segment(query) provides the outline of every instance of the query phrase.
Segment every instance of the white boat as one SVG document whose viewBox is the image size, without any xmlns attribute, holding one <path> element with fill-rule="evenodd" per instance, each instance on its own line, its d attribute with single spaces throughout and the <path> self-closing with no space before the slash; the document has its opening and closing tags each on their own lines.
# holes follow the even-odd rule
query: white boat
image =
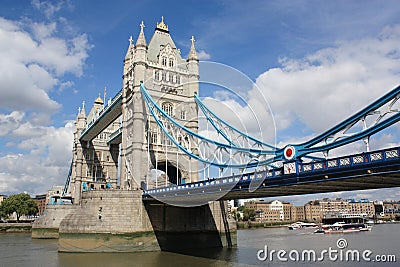
<svg viewBox="0 0 400 267">
<path fill-rule="evenodd" d="M 299 222 L 295 222 L 297 223 L 294 223 L 288 226 L 289 231 L 290 230 L 307 229 L 311 229 L 318 228 L 318 225 L 314 223 Z"/>
<path fill-rule="evenodd" d="M 371 231 L 373 226 L 362 223 L 352 223 L 336 222 L 335 224 L 329 225 L 323 225 L 313 233 L 324 234 L 345 233 L 349 233 L 367 231 Z"/>
</svg>

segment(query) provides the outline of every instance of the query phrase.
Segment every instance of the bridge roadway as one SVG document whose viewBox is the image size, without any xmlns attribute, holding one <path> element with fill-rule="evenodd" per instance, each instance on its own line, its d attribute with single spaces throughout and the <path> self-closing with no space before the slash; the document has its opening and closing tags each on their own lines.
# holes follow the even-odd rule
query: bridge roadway
<svg viewBox="0 0 400 267">
<path fill-rule="evenodd" d="M 79 139 L 81 141 L 90 141 L 93 139 L 105 129 L 113 122 L 122 114 L 122 90 L 117 93 L 117 94 L 113 99 L 108 102 L 106 106 L 99 112 L 93 121 L 89 122 L 85 129 L 83 129 L 81 135 Z M 118 136 L 118 131 L 112 134 L 113 139 L 109 139 L 109 143 L 121 141 L 119 139 L 114 137 L 120 137 L 120 133 Z"/>
<path fill-rule="evenodd" d="M 204 181 L 149 190 L 145 190 L 143 194 L 143 201 L 149 201 L 156 200 L 178 205 L 189 205 L 207 200 L 223 200 L 270 197 L 322 193 L 331 192 L 400 187 L 400 146 L 387 149 L 308 163 L 296 162 L 286 162 L 282 168 L 254 173 L 254 172 Z"/>
</svg>

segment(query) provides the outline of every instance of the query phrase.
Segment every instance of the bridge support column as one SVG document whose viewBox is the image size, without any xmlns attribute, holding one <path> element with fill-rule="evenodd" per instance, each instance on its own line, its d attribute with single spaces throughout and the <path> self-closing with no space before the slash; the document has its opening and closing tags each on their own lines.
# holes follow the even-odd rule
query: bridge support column
<svg viewBox="0 0 400 267">
<path fill-rule="evenodd" d="M 236 246 L 236 224 L 226 216 L 225 202 L 214 202 L 198 207 L 177 207 L 154 201 L 143 203 L 142 198 L 142 191 L 122 190 L 99 190 L 83 192 L 81 204 L 61 221 L 59 229 L 59 251 L 68 252 L 122 252 L 155 251 L 161 250 L 178 252 L 193 249 L 232 246 Z"/>
<path fill-rule="evenodd" d="M 205 205 L 194 207 L 178 207 L 158 202 L 146 202 L 145 206 L 160 247 L 162 251 L 183 252 L 190 252 L 198 249 L 202 249 L 226 247 L 233 247 L 237 245 L 236 228 L 236 222 L 227 215 L 226 201 L 213 201 Z"/>
</svg>

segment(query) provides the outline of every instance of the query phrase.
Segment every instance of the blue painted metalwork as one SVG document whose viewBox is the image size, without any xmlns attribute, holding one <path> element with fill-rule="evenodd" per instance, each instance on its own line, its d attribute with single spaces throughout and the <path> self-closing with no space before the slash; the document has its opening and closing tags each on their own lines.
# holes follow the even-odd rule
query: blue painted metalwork
<svg viewBox="0 0 400 267">
<path fill-rule="evenodd" d="M 269 150 L 263 150 L 259 149 L 238 147 L 229 145 L 212 140 L 205 137 L 194 132 L 178 123 L 172 118 L 159 106 L 157 104 L 148 93 L 142 82 L 140 87 L 146 103 L 148 108 L 151 113 L 157 124 L 164 133 L 171 141 L 176 146 L 182 151 L 189 156 L 201 162 L 222 168 L 230 167 L 233 168 L 249 168 L 256 167 L 260 165 L 267 165 L 274 162 L 283 160 L 283 154 L 274 156 L 276 152 Z M 250 153 L 262 155 L 272 155 L 273 157 L 267 160 L 259 161 L 254 158 L 253 163 L 252 161 L 242 164 L 218 163 L 204 159 L 193 153 L 178 143 L 176 139 L 172 136 L 166 128 L 163 122 L 159 118 L 157 114 L 154 109 L 158 112 L 171 123 L 181 130 L 199 139 L 215 145 L 223 149 L 232 150 L 240 152 Z"/>
<path fill-rule="evenodd" d="M 167 114 L 152 98 L 148 93 L 146 89 L 141 82 L 141 91 L 145 99 L 147 105 L 153 116 L 156 120 L 157 123 L 167 136 L 175 143 L 177 142 L 172 140 L 173 138 L 168 132 L 162 124 L 154 110 L 155 107 L 159 113 L 178 128 L 195 137 L 199 139 L 213 144 L 224 148 L 236 150 L 242 152 L 254 153 L 259 154 L 274 155 L 275 153 L 274 151 L 251 148 L 245 148 L 228 145 L 205 137 L 194 132 L 180 124 Z"/>
<path fill-rule="evenodd" d="M 347 119 L 321 134 L 313 138 L 306 142 L 299 144 L 293 146 L 296 148 L 296 157 L 298 158 L 311 153 L 328 151 L 347 144 L 370 137 L 372 135 L 392 125 L 400 120 L 400 112 L 396 110 L 391 111 L 379 116 L 374 125 L 359 132 L 345 137 L 338 138 L 331 143 L 322 145 L 316 145 L 332 137 L 336 134 L 342 131 L 345 131 L 353 126 L 358 122 L 365 119 L 367 116 L 371 115 L 384 105 L 389 104 L 389 108 L 391 108 L 393 104 L 397 102 L 400 97 L 400 85 L 383 96 L 366 107 Z M 391 112 L 396 112 L 397 113 L 384 120 L 382 120 L 385 115 Z"/>
<path fill-rule="evenodd" d="M 211 116 L 213 117 L 219 122 L 223 124 L 233 131 L 246 138 L 252 141 L 261 146 L 265 146 L 275 151 L 279 149 L 278 148 L 255 138 L 241 131 L 229 124 L 224 120 L 219 117 L 206 106 L 197 95 L 195 93 L 194 97 L 197 104 L 201 109 L 203 113 L 206 117 L 211 123 L 218 132 L 220 132 L 221 131 L 218 126 L 216 126 Z"/>
<path fill-rule="evenodd" d="M 309 163 L 295 162 L 297 171 L 294 173 L 285 173 L 284 168 L 259 172 L 251 172 L 240 175 L 236 175 L 208 180 L 200 181 L 183 185 L 176 185 L 147 190 L 143 194 L 144 200 L 154 198 L 161 199 L 171 197 L 184 196 L 188 197 L 196 195 L 203 195 L 219 193 L 223 189 L 230 190 L 227 192 L 240 191 L 247 192 L 251 181 L 258 180 L 262 181 L 259 188 L 264 188 L 295 185 L 328 181 L 340 180 L 360 176 L 369 176 L 383 174 L 398 173 L 400 161 L 400 147 L 396 147 L 387 149 L 341 157 Z M 398 166 L 387 171 L 381 169 L 389 166 Z M 201 191 L 197 189 L 201 188 Z"/>
<path fill-rule="evenodd" d="M 62 193 L 62 197 L 63 196 L 67 193 L 70 182 L 72 171 L 73 164 L 72 160 L 70 166 L 69 171 L 67 177 L 66 184 L 65 182 L 64 188 Z"/>
<path fill-rule="evenodd" d="M 394 103 L 400 98 L 400 86 L 396 88 L 351 117 L 322 134 L 306 142 L 295 145 L 290 145 L 292 148 L 292 155 L 289 159 L 284 154 L 285 149 L 290 146 L 279 149 L 263 142 L 242 132 L 229 124 L 217 116 L 201 102 L 197 95 L 194 96 L 197 104 L 207 119 L 217 131 L 220 134 L 229 142 L 226 144 L 209 139 L 194 132 L 181 125 L 172 118 L 158 106 L 148 93 L 143 84 L 141 84 L 141 91 L 148 107 L 159 126 L 172 142 L 184 152 L 191 157 L 205 163 L 220 167 L 246 168 L 262 165 L 268 165 L 277 161 L 283 161 L 300 159 L 302 157 L 308 157 L 316 160 L 320 159 L 309 155 L 313 153 L 326 151 L 360 140 L 367 138 L 376 133 L 386 128 L 400 120 L 400 111 L 386 119 L 382 119 L 389 111 L 379 117 L 374 125 L 359 132 L 351 134 L 350 136 L 340 137 L 332 143 L 315 146 L 315 145 L 331 137 L 337 133 L 348 129 L 367 116 L 373 113 L 382 106 L 391 102 L 389 106 L 391 108 Z M 254 154 L 248 157 L 252 160 L 246 164 L 225 164 L 217 163 L 205 160 L 192 153 L 178 143 L 170 134 L 158 117 L 154 110 L 155 108 L 161 116 L 166 119 L 176 127 L 194 137 L 223 149 L 245 153 Z M 221 123 L 231 130 L 261 146 L 266 146 L 270 149 L 267 149 L 241 147 L 234 143 L 228 136 L 216 123 L 214 119 L 219 123 Z M 258 161 L 257 155 L 272 155 L 270 159 Z"/>
</svg>

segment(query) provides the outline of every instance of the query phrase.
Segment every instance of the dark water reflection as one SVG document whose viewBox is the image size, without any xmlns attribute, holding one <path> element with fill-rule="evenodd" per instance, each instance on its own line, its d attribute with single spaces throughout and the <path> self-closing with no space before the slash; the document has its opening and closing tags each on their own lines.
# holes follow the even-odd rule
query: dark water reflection
<svg viewBox="0 0 400 267">
<path fill-rule="evenodd" d="M 129 253 L 57 253 L 57 240 L 39 240 L 31 239 L 29 234 L 0 234 L 0 266 L 82 266 L 86 267 L 117 266 L 228 266 L 353 266 L 400 266 L 400 224 L 387 224 L 385 225 L 376 225 L 371 232 L 347 234 L 343 235 L 318 235 L 303 231 L 290 231 L 285 228 L 245 230 L 238 231 L 238 247 L 233 249 L 219 249 L 188 251 L 182 251 L 181 253 L 163 252 Z M 319 252 L 330 247 L 337 249 L 336 241 L 340 238 L 345 238 L 348 244 L 347 249 L 356 249 L 360 251 L 367 249 L 371 250 L 375 254 L 391 254 L 396 255 L 397 263 L 357 262 L 333 262 L 326 260 L 322 262 L 280 262 L 276 259 L 263 261 L 257 260 L 257 251 L 267 245 L 269 250 L 273 249 L 278 250 L 282 249 L 288 251 L 295 249 L 301 251 L 307 249 L 312 249 Z"/>
</svg>

